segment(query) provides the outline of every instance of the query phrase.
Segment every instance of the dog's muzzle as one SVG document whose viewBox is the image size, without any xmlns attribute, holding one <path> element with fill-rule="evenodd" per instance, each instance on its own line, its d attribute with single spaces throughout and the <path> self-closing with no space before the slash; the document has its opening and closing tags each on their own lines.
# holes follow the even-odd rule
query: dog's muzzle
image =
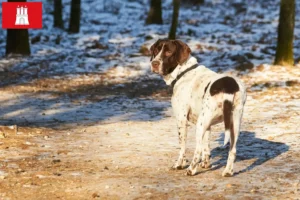
<svg viewBox="0 0 300 200">
<path fill-rule="evenodd" d="M 161 64 L 160 61 L 155 60 L 151 62 L 152 70 L 153 72 L 158 73 L 159 73 L 159 68 Z"/>
</svg>

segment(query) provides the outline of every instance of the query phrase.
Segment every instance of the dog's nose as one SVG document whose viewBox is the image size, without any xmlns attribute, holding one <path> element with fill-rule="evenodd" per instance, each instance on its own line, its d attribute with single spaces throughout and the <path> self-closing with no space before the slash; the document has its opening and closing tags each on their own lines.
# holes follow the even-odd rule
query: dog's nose
<svg viewBox="0 0 300 200">
<path fill-rule="evenodd" d="M 152 61 L 152 64 L 151 62 L 153 69 L 158 69 L 158 68 L 160 64 L 160 62 L 158 61 Z"/>
</svg>

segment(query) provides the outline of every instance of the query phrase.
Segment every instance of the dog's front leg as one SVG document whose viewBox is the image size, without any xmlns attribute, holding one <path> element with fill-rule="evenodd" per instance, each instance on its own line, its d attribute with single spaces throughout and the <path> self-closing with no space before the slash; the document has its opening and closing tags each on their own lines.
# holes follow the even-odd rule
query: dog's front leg
<svg viewBox="0 0 300 200">
<path fill-rule="evenodd" d="M 187 120 L 183 119 L 182 120 L 178 120 L 177 124 L 178 128 L 178 134 L 179 138 L 180 150 L 178 159 L 174 165 L 173 164 L 172 169 L 184 169 L 185 167 L 186 162 L 185 159 L 186 143 L 187 133 Z"/>
</svg>

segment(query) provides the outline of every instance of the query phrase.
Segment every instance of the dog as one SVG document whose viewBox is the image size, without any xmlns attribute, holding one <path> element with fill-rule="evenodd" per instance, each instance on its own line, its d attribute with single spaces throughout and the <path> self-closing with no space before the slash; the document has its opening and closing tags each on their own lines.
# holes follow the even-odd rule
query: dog
<svg viewBox="0 0 300 200">
<path fill-rule="evenodd" d="M 190 122 L 196 125 L 196 147 L 192 161 L 187 169 L 186 174 L 191 176 L 197 174 L 199 167 L 206 168 L 210 168 L 210 153 L 209 138 L 211 126 L 224 121 L 225 127 L 225 131 L 224 146 L 230 141 L 230 148 L 227 163 L 222 176 L 233 176 L 233 167 L 236 156 L 236 146 L 239 134 L 241 121 L 246 100 L 246 88 L 240 80 L 232 76 L 222 74 L 218 74 L 202 65 L 198 65 L 196 58 L 191 56 L 191 50 L 188 45 L 179 40 L 160 39 L 152 45 L 150 49 L 151 55 L 151 71 L 162 76 L 167 85 L 171 85 L 173 92 L 171 101 L 173 112 L 177 121 L 177 126 L 179 138 L 180 150 L 178 159 L 171 169 L 185 169 L 185 157 L 187 130 L 187 124 Z"/>
</svg>

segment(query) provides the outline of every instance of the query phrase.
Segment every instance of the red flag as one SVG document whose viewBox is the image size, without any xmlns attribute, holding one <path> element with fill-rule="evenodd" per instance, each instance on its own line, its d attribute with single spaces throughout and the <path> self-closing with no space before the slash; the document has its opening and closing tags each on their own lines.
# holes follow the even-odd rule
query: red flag
<svg viewBox="0 0 300 200">
<path fill-rule="evenodd" d="M 3 2 L 2 5 L 2 28 L 7 29 L 41 29 L 42 27 L 42 2 Z"/>
</svg>

